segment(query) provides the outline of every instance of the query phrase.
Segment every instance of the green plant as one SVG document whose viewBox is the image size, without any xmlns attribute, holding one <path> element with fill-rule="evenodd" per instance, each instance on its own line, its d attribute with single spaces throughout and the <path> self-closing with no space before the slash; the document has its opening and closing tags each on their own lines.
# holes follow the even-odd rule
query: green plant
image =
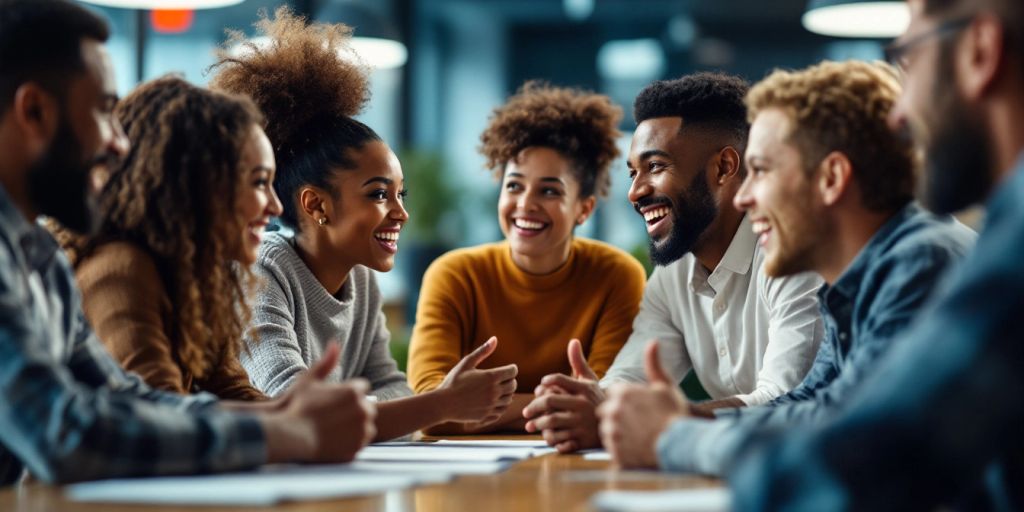
<svg viewBox="0 0 1024 512">
<path fill-rule="evenodd" d="M 441 245 L 450 246 L 457 242 L 457 218 L 456 204 L 459 190 L 446 180 L 444 170 L 445 164 L 442 156 L 436 151 L 417 149 L 405 150 L 399 155 L 409 193 L 405 203 L 410 217 L 405 229 L 410 239 L 422 245 Z"/>
</svg>

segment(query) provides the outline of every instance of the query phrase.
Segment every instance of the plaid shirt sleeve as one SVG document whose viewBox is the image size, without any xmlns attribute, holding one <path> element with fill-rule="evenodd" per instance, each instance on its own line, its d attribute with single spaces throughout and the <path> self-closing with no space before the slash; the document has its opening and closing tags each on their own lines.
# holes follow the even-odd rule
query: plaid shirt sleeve
<svg viewBox="0 0 1024 512">
<path fill-rule="evenodd" d="M 8 484 L 16 474 L 17 465 L 24 464 L 39 480 L 54 483 L 117 477 L 203 473 L 245 469 L 264 463 L 266 455 L 263 433 L 257 418 L 218 409 L 209 396 L 181 397 L 148 389 L 137 377 L 124 373 L 102 348 L 83 319 L 69 270 L 58 265 L 56 271 L 65 273 L 60 290 L 47 290 L 63 299 L 62 305 L 74 319 L 69 340 L 56 340 L 70 350 L 62 357 L 51 350 L 58 329 L 41 328 L 32 316 L 33 300 L 7 250 L 0 254 L 0 292 L 0 472 Z"/>
</svg>

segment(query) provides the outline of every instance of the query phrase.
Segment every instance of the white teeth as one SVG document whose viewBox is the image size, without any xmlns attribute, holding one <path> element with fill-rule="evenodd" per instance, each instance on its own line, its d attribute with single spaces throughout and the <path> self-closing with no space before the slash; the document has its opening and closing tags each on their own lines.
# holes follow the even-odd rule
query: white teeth
<svg viewBox="0 0 1024 512">
<path fill-rule="evenodd" d="M 538 230 L 544 227 L 543 223 L 531 221 L 523 219 L 514 219 L 515 226 L 524 229 Z"/>
<path fill-rule="evenodd" d="M 399 238 L 399 232 L 395 231 L 391 231 L 387 232 L 381 232 L 375 233 L 375 237 L 380 240 L 393 242 L 397 242 Z"/>
<path fill-rule="evenodd" d="M 752 231 L 756 234 L 760 234 L 770 230 L 770 224 L 766 221 L 755 221 L 751 223 L 751 227 Z"/>
<path fill-rule="evenodd" d="M 668 215 L 670 211 L 670 209 L 666 207 L 658 207 L 660 208 L 655 208 L 644 213 L 643 216 L 646 222 L 651 222 L 655 220 L 659 219 Z"/>
</svg>

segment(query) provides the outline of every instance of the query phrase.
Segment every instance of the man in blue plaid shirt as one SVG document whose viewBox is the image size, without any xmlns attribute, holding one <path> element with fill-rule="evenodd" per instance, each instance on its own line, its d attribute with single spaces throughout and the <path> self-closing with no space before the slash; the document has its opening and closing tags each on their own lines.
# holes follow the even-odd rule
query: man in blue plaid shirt
<svg viewBox="0 0 1024 512">
<path fill-rule="evenodd" d="M 39 215 L 51 216 L 69 228 L 85 232 L 94 224 L 90 195 L 111 160 L 125 154 L 129 144 L 112 111 L 117 99 L 109 58 L 103 45 L 109 34 L 105 21 L 67 0 L 0 0 L 0 486 L 16 482 L 24 467 L 44 482 L 64 482 L 111 477 L 200 473 L 246 469 L 271 461 L 347 461 L 374 436 L 375 408 L 365 400 L 366 383 L 327 384 L 322 379 L 336 363 L 336 346 L 281 399 L 261 404 L 218 403 L 212 395 L 182 396 L 151 390 L 139 378 L 122 371 L 106 353 L 83 318 L 79 296 L 68 263 L 51 236 L 35 222 Z"/>
</svg>

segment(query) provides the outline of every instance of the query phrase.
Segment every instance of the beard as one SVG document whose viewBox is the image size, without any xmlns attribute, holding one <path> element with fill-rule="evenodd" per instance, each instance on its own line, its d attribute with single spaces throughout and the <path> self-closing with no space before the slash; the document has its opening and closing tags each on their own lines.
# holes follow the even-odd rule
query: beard
<svg viewBox="0 0 1024 512">
<path fill-rule="evenodd" d="M 654 265 L 665 266 L 679 259 L 691 251 L 701 236 L 717 215 L 718 210 L 703 173 L 697 173 L 689 187 L 672 201 L 667 198 L 649 198 L 636 204 L 636 210 L 652 204 L 670 204 L 672 213 L 672 227 L 666 238 L 660 242 L 650 239 L 650 259 Z"/>
<path fill-rule="evenodd" d="M 937 123 L 925 150 L 925 169 L 923 201 L 928 208 L 938 213 L 953 213 L 983 201 L 993 186 L 993 164 L 991 146 L 980 121 L 962 102 L 953 88 L 947 86 L 955 81 L 952 66 L 951 48 L 944 46 L 939 56 L 938 75 L 933 95 L 936 99 Z"/>
<path fill-rule="evenodd" d="M 91 169 L 99 163 L 107 159 L 106 155 L 84 160 L 81 146 L 64 115 L 54 138 L 46 154 L 30 167 L 28 174 L 28 189 L 30 197 L 37 211 L 41 214 L 53 218 L 70 230 L 80 234 L 90 234 L 95 230 L 97 222 L 95 195 L 91 193 L 90 180 Z"/>
</svg>

